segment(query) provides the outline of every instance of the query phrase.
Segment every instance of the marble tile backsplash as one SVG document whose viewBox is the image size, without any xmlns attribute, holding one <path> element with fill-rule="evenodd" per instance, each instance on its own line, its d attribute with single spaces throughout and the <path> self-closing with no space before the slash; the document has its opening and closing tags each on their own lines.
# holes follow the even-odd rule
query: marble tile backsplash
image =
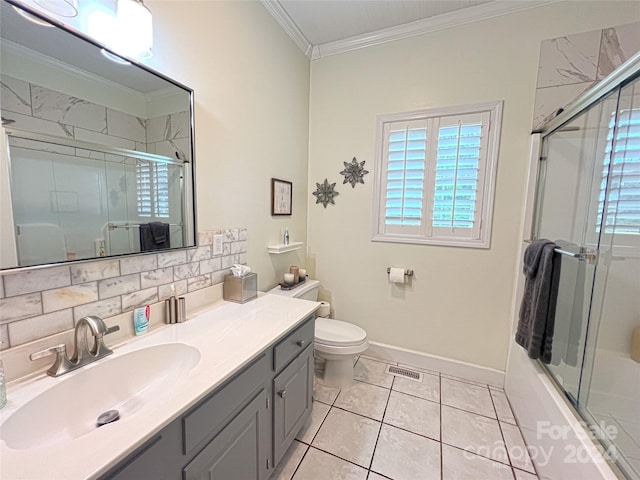
<svg viewBox="0 0 640 480">
<path fill-rule="evenodd" d="M 534 129 L 537 129 L 555 117 L 559 111 L 616 69 L 640 50 L 640 21 L 630 24 L 546 40 L 541 43 L 533 124 Z"/>
<path fill-rule="evenodd" d="M 233 263 L 247 263 L 247 230 L 243 228 L 199 232 L 199 244 L 197 248 L 125 257 L 120 259 L 109 259 L 0 274 L 0 337 L 3 341 L 1 349 L 10 348 L 73 328 L 78 319 L 91 314 L 108 318 L 147 304 L 158 302 L 172 295 L 170 287 L 173 283 L 179 295 L 221 283 Z M 223 254 L 214 256 L 212 252 L 213 234 L 223 234 Z"/>
</svg>

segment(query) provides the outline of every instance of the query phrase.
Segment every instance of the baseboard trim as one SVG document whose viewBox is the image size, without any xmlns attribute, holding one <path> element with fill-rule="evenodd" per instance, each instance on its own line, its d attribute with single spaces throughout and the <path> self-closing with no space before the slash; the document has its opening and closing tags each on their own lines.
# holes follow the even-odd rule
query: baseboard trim
<svg viewBox="0 0 640 480">
<path fill-rule="evenodd" d="M 500 388 L 504 387 L 505 372 L 498 370 L 443 357 L 428 354 L 391 345 L 370 341 L 369 348 L 363 354 L 390 361 L 438 372 L 474 382 L 495 386 Z"/>
</svg>

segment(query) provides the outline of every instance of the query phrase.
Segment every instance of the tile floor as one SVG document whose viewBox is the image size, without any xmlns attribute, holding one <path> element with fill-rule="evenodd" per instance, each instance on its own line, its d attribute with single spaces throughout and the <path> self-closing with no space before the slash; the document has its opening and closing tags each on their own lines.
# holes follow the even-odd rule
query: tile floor
<svg viewBox="0 0 640 480">
<path fill-rule="evenodd" d="M 425 371 L 422 383 L 384 373 L 388 362 L 361 355 L 354 368 L 357 381 L 353 387 L 343 390 L 328 388 L 317 382 L 314 389 L 314 407 L 311 419 L 301 432 L 270 480 L 494 480 L 538 480 L 504 392 L 500 389 L 458 379 L 434 372 Z"/>
</svg>

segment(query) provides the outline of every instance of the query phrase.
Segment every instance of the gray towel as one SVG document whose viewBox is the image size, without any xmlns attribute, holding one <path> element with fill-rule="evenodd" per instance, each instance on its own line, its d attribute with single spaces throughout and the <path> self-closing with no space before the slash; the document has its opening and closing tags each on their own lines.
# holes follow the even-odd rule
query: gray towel
<svg viewBox="0 0 640 480">
<path fill-rule="evenodd" d="M 160 222 L 152 222 L 147 224 L 140 224 L 139 230 L 140 236 L 140 243 L 141 251 L 147 251 L 170 248 L 170 237 L 169 224 Z"/>
<path fill-rule="evenodd" d="M 560 269 L 560 255 L 553 251 L 557 246 L 549 240 L 540 239 L 531 243 L 525 251 L 523 271 L 526 278 L 525 289 L 519 315 L 519 321 L 515 339 L 517 343 L 527 350 L 529 357 L 533 359 L 540 358 L 543 363 L 550 363 L 551 355 L 555 314 L 555 306 L 557 297 Z"/>
</svg>

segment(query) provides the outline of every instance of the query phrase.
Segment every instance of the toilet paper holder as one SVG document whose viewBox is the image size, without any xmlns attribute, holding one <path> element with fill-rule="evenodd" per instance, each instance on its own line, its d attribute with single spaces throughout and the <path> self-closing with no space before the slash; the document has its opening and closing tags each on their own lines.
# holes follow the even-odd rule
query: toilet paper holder
<svg viewBox="0 0 640 480">
<path fill-rule="evenodd" d="M 406 276 L 412 276 L 414 275 L 414 271 L 410 269 L 405 269 L 404 274 Z M 388 267 L 387 270 L 387 274 L 389 274 L 391 270 L 391 267 Z"/>
</svg>

